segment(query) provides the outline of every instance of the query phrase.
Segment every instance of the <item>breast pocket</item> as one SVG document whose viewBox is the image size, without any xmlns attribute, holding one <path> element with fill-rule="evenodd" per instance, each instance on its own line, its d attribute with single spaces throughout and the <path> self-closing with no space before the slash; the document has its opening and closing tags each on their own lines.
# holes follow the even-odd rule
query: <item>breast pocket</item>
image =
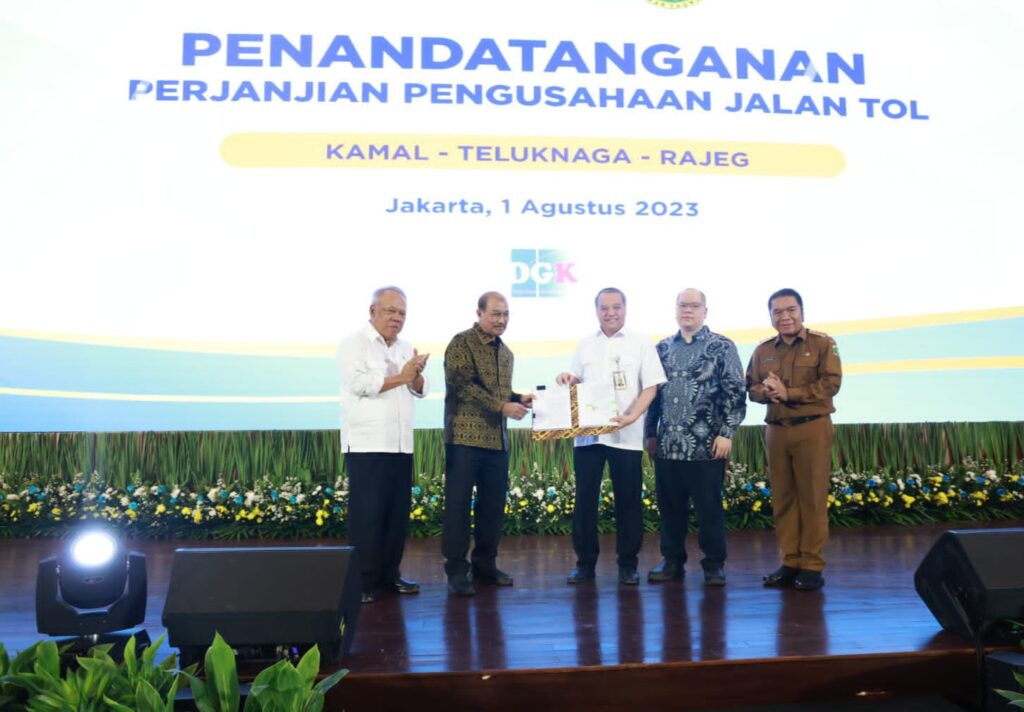
<svg viewBox="0 0 1024 712">
<path fill-rule="evenodd" d="M 817 379 L 819 360 L 818 354 L 813 352 L 801 352 L 796 355 L 794 361 L 794 385 L 804 385 Z"/>
<path fill-rule="evenodd" d="M 781 362 L 776 358 L 769 359 L 761 359 L 758 363 L 758 378 L 763 381 L 770 373 L 774 372 L 781 377 Z"/>
</svg>

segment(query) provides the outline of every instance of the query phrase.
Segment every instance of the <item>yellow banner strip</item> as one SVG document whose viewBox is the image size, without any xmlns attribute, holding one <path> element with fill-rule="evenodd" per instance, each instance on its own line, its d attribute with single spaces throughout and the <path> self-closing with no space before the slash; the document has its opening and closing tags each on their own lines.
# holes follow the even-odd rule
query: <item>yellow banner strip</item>
<svg viewBox="0 0 1024 712">
<path fill-rule="evenodd" d="M 844 171 L 845 157 L 839 149 L 832 145 L 694 140 L 682 138 L 658 139 L 533 136 L 252 132 L 230 134 L 221 143 L 221 158 L 232 167 L 247 168 L 442 169 L 625 172 L 753 176 L 834 177 Z"/>
<path fill-rule="evenodd" d="M 337 344 L 271 344 L 244 342 L 199 341 L 92 335 L 0 329 L 0 337 L 52 341 L 64 343 L 180 352 L 315 358 L 334 358 Z M 860 334 L 1024 317 L 1024 305 L 989 309 L 813 324 L 813 328 L 835 335 Z M 573 353 L 578 342 L 574 340 L 522 341 L 508 340 L 517 356 L 561 356 Z M 775 332 L 769 327 L 724 330 L 724 334 L 739 344 L 757 343 Z M 417 344 L 420 352 L 441 355 L 447 344 Z M 664 334 L 653 338 L 655 342 L 663 338 Z"/>
</svg>

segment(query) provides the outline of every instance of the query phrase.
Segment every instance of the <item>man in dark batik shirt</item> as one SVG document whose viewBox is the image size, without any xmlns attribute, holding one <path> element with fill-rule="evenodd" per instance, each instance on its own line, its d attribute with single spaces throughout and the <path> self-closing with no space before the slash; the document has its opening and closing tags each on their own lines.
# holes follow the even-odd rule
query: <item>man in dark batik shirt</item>
<svg viewBox="0 0 1024 712">
<path fill-rule="evenodd" d="M 657 500 L 661 515 L 661 551 L 664 560 L 647 574 L 649 582 L 662 582 L 682 578 L 686 555 L 685 542 L 689 520 L 689 499 L 693 499 L 699 529 L 698 542 L 704 556 L 702 563 L 705 585 L 725 585 L 724 563 L 726 558 L 725 521 L 722 503 L 725 469 L 732 445 L 732 439 L 746 412 L 746 396 L 744 374 L 735 344 L 730 339 L 710 331 L 704 324 L 707 314 L 706 299 L 703 292 L 690 288 L 682 291 L 676 298 L 676 316 L 680 331 L 658 343 L 657 350 L 668 380 L 660 389 L 646 416 L 645 429 L 647 450 L 654 459 Z"/>
</svg>

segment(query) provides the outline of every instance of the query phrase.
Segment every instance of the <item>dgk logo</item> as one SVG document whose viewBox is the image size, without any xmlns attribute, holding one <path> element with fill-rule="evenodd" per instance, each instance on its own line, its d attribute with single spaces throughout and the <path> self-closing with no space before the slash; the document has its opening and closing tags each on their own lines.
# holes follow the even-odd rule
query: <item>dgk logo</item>
<svg viewBox="0 0 1024 712">
<path fill-rule="evenodd" d="M 513 274 L 512 297 L 558 297 L 564 295 L 568 285 L 577 281 L 573 272 L 575 265 L 564 252 L 554 250 L 532 249 L 512 249 L 511 256 Z"/>
</svg>

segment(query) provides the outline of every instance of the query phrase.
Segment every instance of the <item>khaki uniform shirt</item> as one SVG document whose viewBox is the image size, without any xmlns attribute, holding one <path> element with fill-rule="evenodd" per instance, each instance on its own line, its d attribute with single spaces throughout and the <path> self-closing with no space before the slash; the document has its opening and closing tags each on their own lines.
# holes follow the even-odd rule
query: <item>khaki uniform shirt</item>
<svg viewBox="0 0 1024 712">
<path fill-rule="evenodd" d="M 785 422 L 793 418 L 828 415 L 834 412 L 833 397 L 840 389 L 842 374 L 840 359 L 835 341 L 825 333 L 803 328 L 792 343 L 787 345 L 779 335 L 759 343 L 752 355 L 746 373 L 746 387 L 751 401 L 768 404 L 765 421 L 769 423 Z M 770 372 L 775 372 L 787 388 L 787 401 L 773 404 L 765 395 L 762 382 Z"/>
<path fill-rule="evenodd" d="M 446 348 L 444 364 L 446 387 L 444 415 L 444 443 L 500 450 L 508 450 L 507 420 L 501 411 L 506 402 L 520 402 L 520 395 L 512 392 L 511 383 L 514 359 L 511 351 L 500 338 L 486 333 L 477 323 L 471 328 L 456 335 Z"/>
</svg>

